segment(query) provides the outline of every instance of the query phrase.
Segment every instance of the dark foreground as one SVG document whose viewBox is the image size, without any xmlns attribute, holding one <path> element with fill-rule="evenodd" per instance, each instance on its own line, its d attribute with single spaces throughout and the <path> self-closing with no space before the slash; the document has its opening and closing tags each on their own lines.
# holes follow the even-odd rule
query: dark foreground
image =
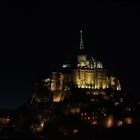
<svg viewBox="0 0 140 140">
<path fill-rule="evenodd" d="M 33 140 L 32 139 L 38 140 L 39 139 L 45 140 L 43 139 L 50 140 L 133 140 L 131 139 L 137 140 L 135 139 L 139 140 L 140 138 L 140 125 L 131 125 L 129 126 L 113 128 L 100 128 L 88 129 L 82 131 L 84 132 L 80 132 L 74 135 L 68 134 L 70 135 L 59 135 L 52 132 L 52 134 L 50 135 L 44 135 L 46 134 L 38 135 L 13 135 L 9 136 L 5 135 L 0 137 L 0 139 L 20 139 L 22 140 L 29 139 Z"/>
</svg>

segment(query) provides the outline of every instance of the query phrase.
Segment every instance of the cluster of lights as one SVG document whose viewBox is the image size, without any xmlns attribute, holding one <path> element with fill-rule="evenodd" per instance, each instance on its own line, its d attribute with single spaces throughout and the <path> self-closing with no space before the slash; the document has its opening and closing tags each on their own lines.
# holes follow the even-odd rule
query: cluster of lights
<svg viewBox="0 0 140 140">
<path fill-rule="evenodd" d="M 81 120 L 84 120 L 91 123 L 91 125 L 99 125 L 99 124 L 105 127 L 106 128 L 116 127 L 114 126 L 119 127 L 125 125 L 129 125 L 134 123 L 134 121 L 132 117 L 128 117 L 120 119 L 119 121 L 119 119 L 115 120 L 113 115 L 108 115 L 105 113 L 103 113 L 104 119 L 102 120 L 100 120 L 98 115 L 95 113 L 95 116 L 90 116 L 85 112 L 86 113 L 81 113 Z"/>
<path fill-rule="evenodd" d="M 9 124 L 11 120 L 9 116 L 5 116 L 7 117 L 1 117 L 0 120 L 0 124 Z"/>
<path fill-rule="evenodd" d="M 31 128 L 34 133 L 38 133 L 43 131 L 45 123 L 42 119 L 38 124 L 33 124 L 32 123 Z"/>
</svg>

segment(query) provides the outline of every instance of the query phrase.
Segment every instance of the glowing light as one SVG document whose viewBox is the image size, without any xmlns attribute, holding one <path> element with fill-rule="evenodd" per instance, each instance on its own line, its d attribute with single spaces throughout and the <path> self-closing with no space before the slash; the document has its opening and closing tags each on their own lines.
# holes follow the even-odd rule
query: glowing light
<svg viewBox="0 0 140 140">
<path fill-rule="evenodd" d="M 132 124 L 133 122 L 133 121 L 132 117 L 128 117 L 124 119 L 125 123 L 128 124 Z"/>
<path fill-rule="evenodd" d="M 1 119 L 0 117 L 0 124 L 8 124 L 11 120 L 11 119 L 6 117 L 2 117 Z"/>
<path fill-rule="evenodd" d="M 80 111 L 80 107 L 72 107 L 71 109 L 71 113 L 76 114 L 74 113 L 79 113 Z"/>
<path fill-rule="evenodd" d="M 98 123 L 98 121 L 94 120 L 92 121 L 92 125 L 97 125 Z"/>
<path fill-rule="evenodd" d="M 78 133 L 79 130 L 78 129 L 74 129 L 73 131 L 73 135 L 74 134 Z"/>
<path fill-rule="evenodd" d="M 44 126 L 44 121 L 41 121 L 40 123 L 40 127 L 43 128 Z"/>
<path fill-rule="evenodd" d="M 103 83 L 102 88 L 105 89 L 106 87 L 106 81 L 103 81 Z"/>
<path fill-rule="evenodd" d="M 112 127 L 114 124 L 114 120 L 112 115 L 109 115 L 106 119 L 105 123 L 105 127 L 108 128 Z"/>
<path fill-rule="evenodd" d="M 50 82 L 50 78 L 48 78 L 43 81 L 46 83 Z"/>
<path fill-rule="evenodd" d="M 115 102 L 115 106 L 118 106 L 119 104 L 119 102 Z"/>
<path fill-rule="evenodd" d="M 61 67 L 66 68 L 72 66 L 69 64 L 63 64 L 63 66 Z"/>
<path fill-rule="evenodd" d="M 104 113 L 103 115 L 105 116 L 108 115 Z"/>
<path fill-rule="evenodd" d="M 124 123 L 120 120 L 117 120 L 116 122 L 116 126 L 122 126 L 123 124 Z"/>
<path fill-rule="evenodd" d="M 118 92 L 119 91 L 121 91 L 121 88 L 119 84 L 117 87 Z"/>
<path fill-rule="evenodd" d="M 54 95 L 53 102 L 60 102 L 61 100 L 61 96 L 57 96 L 55 97 Z"/>
</svg>

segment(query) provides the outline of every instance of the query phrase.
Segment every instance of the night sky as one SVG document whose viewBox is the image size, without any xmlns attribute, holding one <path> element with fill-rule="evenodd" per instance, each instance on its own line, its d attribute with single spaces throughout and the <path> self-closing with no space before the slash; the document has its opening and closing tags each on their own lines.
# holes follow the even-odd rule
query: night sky
<svg viewBox="0 0 140 140">
<path fill-rule="evenodd" d="M 79 46 L 80 33 L 79 32 L 82 28 L 84 35 L 84 43 L 89 52 L 100 59 L 103 63 L 105 67 L 117 74 L 123 86 L 129 95 L 136 97 L 140 97 L 139 86 L 140 80 L 139 46 L 140 48 L 140 2 L 121 2 L 117 1 L 113 2 L 110 1 L 102 3 L 95 2 L 88 7 L 70 5 L 60 6 L 56 4 L 50 4 L 41 2 L 33 3 L 7 1 L 1 4 L 0 13 L 0 86 L 0 108 L 17 108 L 24 104 L 31 96 L 33 86 L 35 81 L 39 78 L 41 74 L 47 73 L 58 64 L 62 64 L 68 55 L 72 56 Z"/>
</svg>

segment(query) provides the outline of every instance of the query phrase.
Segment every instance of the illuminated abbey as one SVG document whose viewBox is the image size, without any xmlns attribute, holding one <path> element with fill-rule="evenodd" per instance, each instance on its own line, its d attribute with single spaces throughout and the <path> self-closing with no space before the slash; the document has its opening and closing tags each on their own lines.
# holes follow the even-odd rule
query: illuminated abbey
<svg viewBox="0 0 140 140">
<path fill-rule="evenodd" d="M 71 118 L 71 121 L 77 119 L 77 121 L 84 122 L 91 126 L 101 126 L 109 128 L 115 126 L 121 126 L 127 124 L 133 124 L 133 119 L 131 113 L 131 109 L 126 103 L 126 95 L 121 88 L 120 82 L 118 78 L 107 71 L 99 60 L 91 56 L 87 53 L 84 45 L 82 31 L 80 31 L 80 43 L 78 51 L 75 56 L 73 62 L 71 58 L 71 63 L 66 63 L 56 70 L 51 72 L 47 77 L 40 80 L 35 88 L 33 92 L 31 101 L 30 102 L 32 106 L 40 105 L 42 108 L 42 104 L 48 108 L 42 109 L 42 120 L 40 120 L 40 115 L 36 117 L 38 117 L 39 123 L 35 125 L 33 124 L 31 125 L 34 132 L 42 131 L 44 126 L 46 122 L 46 118 L 50 115 L 48 114 L 44 117 L 44 112 L 48 109 L 48 113 L 53 112 L 53 109 L 59 110 L 63 115 L 64 119 Z M 62 130 L 63 128 L 63 120 L 59 119 L 62 121 Z M 75 121 L 73 125 L 75 131 Z M 66 123 L 69 124 L 69 121 Z M 69 126 L 68 129 L 70 131 Z M 63 131 L 65 131 L 65 127 Z"/>
<path fill-rule="evenodd" d="M 109 75 L 107 73 L 106 69 L 104 69 L 102 62 L 99 61 L 94 59 L 94 57 L 91 57 L 86 54 L 84 47 L 82 32 L 81 30 L 80 32 L 80 44 L 79 51 L 77 55 L 77 61 L 76 65 L 74 64 L 63 64 L 61 71 L 56 71 L 52 72 L 49 78 L 45 79 L 44 80 L 44 85 L 48 87 L 48 89 L 52 92 L 53 96 L 53 101 L 56 102 L 63 101 L 65 97 L 65 96 L 72 88 L 83 89 L 89 89 L 89 90 L 88 94 L 99 95 L 104 95 L 106 94 L 106 90 L 109 89 L 116 91 L 121 91 L 121 87 L 120 82 L 116 77 Z"/>
</svg>

